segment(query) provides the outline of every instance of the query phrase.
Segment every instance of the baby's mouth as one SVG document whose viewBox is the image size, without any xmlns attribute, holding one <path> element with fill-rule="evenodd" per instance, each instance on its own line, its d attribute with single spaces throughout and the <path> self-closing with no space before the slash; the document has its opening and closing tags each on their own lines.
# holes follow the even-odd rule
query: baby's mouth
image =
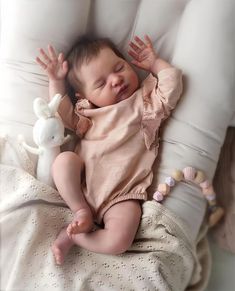
<svg viewBox="0 0 235 291">
<path fill-rule="evenodd" d="M 128 85 L 126 84 L 124 85 L 122 85 L 118 92 L 117 96 L 118 102 L 124 100 L 125 98 L 125 93 L 126 93 L 128 89 Z"/>
</svg>

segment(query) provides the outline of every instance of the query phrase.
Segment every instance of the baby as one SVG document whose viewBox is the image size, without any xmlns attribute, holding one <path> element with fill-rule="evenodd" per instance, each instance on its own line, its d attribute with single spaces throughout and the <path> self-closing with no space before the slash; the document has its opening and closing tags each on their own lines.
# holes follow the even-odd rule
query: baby
<svg viewBox="0 0 235 291">
<path fill-rule="evenodd" d="M 146 190 L 151 184 L 153 175 L 152 166 L 158 152 L 158 130 L 163 120 L 167 118 L 179 99 L 182 89 L 182 82 L 181 71 L 173 67 L 158 56 L 149 37 L 140 38 L 136 36 L 130 43 L 129 55 L 133 58 L 132 63 L 136 66 L 150 73 L 148 77 L 141 84 L 135 71 L 113 44 L 108 39 L 95 39 L 81 38 L 73 47 L 66 60 L 61 52 L 58 56 L 53 46 L 48 45 L 48 52 L 40 48 L 40 56 L 36 58 L 37 63 L 45 70 L 49 79 L 49 94 L 52 98 L 57 92 L 64 96 L 59 108 L 59 113 L 66 127 L 74 131 L 81 139 L 74 152 L 63 152 L 56 159 L 52 168 L 52 173 L 55 184 L 60 194 L 74 214 L 73 221 L 66 227 L 62 229 L 52 247 L 53 253 L 57 264 L 62 264 L 66 255 L 72 246 L 76 244 L 90 251 L 107 254 L 119 254 L 125 252 L 132 244 L 141 219 L 141 202 L 147 200 Z M 74 107 L 67 93 L 66 80 L 74 89 L 77 101 Z M 103 226 L 99 229 L 93 230 L 94 221 Z"/>
</svg>

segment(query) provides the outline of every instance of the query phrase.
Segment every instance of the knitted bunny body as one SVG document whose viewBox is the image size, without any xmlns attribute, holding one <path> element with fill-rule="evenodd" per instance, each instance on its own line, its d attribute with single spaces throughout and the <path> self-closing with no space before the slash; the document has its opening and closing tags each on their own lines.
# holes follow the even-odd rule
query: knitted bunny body
<svg viewBox="0 0 235 291">
<path fill-rule="evenodd" d="M 34 112 L 39 118 L 36 122 L 33 129 L 33 137 L 34 141 L 38 147 L 36 148 L 30 146 L 23 142 L 25 149 L 34 154 L 38 155 L 37 171 L 36 173 L 37 179 L 53 187 L 54 187 L 54 184 L 51 173 L 51 167 L 55 159 L 60 152 L 60 146 L 70 140 L 70 135 L 64 136 L 64 126 L 60 118 L 55 115 L 56 113 L 62 97 L 60 94 L 56 94 L 48 104 L 46 102 L 44 99 L 38 98 L 34 100 Z"/>
</svg>

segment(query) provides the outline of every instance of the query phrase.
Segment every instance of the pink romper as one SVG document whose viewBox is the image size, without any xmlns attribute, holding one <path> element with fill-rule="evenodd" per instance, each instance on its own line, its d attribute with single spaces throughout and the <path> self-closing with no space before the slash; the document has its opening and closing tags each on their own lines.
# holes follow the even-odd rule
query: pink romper
<svg viewBox="0 0 235 291">
<path fill-rule="evenodd" d="M 182 91 L 182 76 L 181 71 L 175 68 L 168 68 L 159 72 L 157 78 L 150 74 L 142 83 L 141 87 L 131 96 L 127 99 L 116 104 L 100 108 L 86 108 L 86 102 L 77 102 L 74 110 L 68 96 L 63 97 L 59 110 L 59 113 L 66 127 L 71 129 L 81 136 L 83 136 L 76 149 L 76 151 L 84 161 L 85 167 L 85 181 L 82 186 L 85 197 L 95 216 L 98 223 L 102 222 L 103 215 L 111 206 L 119 202 L 130 199 L 147 200 L 147 194 L 146 189 L 150 186 L 153 177 L 152 166 L 157 155 L 158 151 L 158 134 L 159 128 L 163 120 L 169 116 L 170 112 L 176 105 Z"/>
</svg>

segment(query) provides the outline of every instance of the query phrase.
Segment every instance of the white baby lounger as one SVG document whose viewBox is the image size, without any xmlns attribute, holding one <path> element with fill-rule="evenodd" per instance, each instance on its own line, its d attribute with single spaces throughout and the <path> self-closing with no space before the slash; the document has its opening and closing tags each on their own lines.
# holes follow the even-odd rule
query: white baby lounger
<svg viewBox="0 0 235 291">
<path fill-rule="evenodd" d="M 211 260 L 207 240 L 206 201 L 202 199 L 200 189 L 194 185 L 184 181 L 177 183 L 163 203 L 150 200 L 143 204 L 143 214 L 140 226 L 132 247 L 124 254 L 117 256 L 111 256 L 92 253 L 75 246 L 67 257 L 63 266 L 56 266 L 50 248 L 59 230 L 72 220 L 72 214 L 61 199 L 57 191 L 37 180 L 34 171 L 36 162 L 35 157 L 28 155 L 17 140 L 17 134 L 23 134 L 27 143 L 33 145 L 32 129 L 36 119 L 33 110 L 33 100 L 38 97 L 48 100 L 48 79 L 35 62 L 39 47 L 46 47 L 49 42 L 59 51 L 66 53 L 79 36 L 86 33 L 100 37 L 110 37 L 127 58 L 128 41 L 136 34 L 142 37 L 145 33 L 150 36 L 159 55 L 183 71 L 184 90 L 180 101 L 163 128 L 160 146 L 160 154 L 154 169 L 155 173 L 153 183 L 149 190 L 150 197 L 156 191 L 157 187 L 175 168 L 182 169 L 188 165 L 204 171 L 209 179 L 213 179 L 227 128 L 234 123 L 235 110 L 234 73 L 235 45 L 233 30 L 235 23 L 235 2 L 231 0 L 121 0 L 117 1 L 103 0 L 1 0 L 0 81 L 0 137 L 1 253 L 1 290 L 41 290 L 175 290 L 222 290 L 231 291 L 235 283 L 233 273 L 235 265 L 234 253 L 229 254 L 213 247 L 212 277 L 208 286 L 211 268 Z M 146 75 L 138 71 L 141 79 Z"/>
</svg>

